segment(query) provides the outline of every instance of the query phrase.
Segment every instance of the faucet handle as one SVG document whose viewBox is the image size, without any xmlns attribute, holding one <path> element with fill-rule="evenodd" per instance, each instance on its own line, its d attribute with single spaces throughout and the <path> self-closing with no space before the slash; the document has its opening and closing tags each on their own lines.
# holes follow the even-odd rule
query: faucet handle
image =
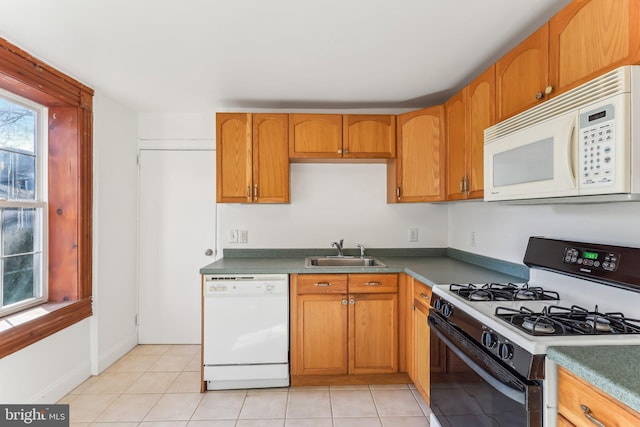
<svg viewBox="0 0 640 427">
<path fill-rule="evenodd" d="M 365 249 L 364 245 L 360 244 L 357 244 L 357 247 L 360 248 L 360 257 L 364 257 L 365 255 Z"/>
</svg>

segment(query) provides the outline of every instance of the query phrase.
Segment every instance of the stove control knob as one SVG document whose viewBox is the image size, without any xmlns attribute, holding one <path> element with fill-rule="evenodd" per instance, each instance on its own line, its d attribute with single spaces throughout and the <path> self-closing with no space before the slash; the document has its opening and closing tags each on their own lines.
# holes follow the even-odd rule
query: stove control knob
<svg viewBox="0 0 640 427">
<path fill-rule="evenodd" d="M 442 310 L 443 302 L 441 299 L 435 299 L 433 302 L 433 306 L 437 311 L 441 311 Z"/>
<path fill-rule="evenodd" d="M 491 332 L 485 331 L 484 331 L 481 338 L 482 340 L 482 344 L 487 348 L 492 349 L 496 347 L 497 343 L 498 343 L 496 334 Z"/>
<path fill-rule="evenodd" d="M 442 308 L 442 314 L 446 317 L 448 318 L 449 317 L 453 314 L 454 308 L 451 304 L 444 304 Z"/>
<path fill-rule="evenodd" d="M 501 359 L 505 360 L 509 360 L 513 358 L 513 353 L 514 349 L 513 345 L 512 345 L 508 343 L 500 343 L 498 347 L 498 353 Z"/>
</svg>

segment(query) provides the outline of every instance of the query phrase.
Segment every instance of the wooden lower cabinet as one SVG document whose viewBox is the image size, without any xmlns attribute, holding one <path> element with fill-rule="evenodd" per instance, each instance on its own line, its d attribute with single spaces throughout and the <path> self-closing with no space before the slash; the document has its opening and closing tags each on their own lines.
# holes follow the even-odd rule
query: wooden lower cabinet
<svg viewBox="0 0 640 427">
<path fill-rule="evenodd" d="M 558 367 L 558 426 L 592 427 L 597 424 L 588 418 L 584 408 L 588 408 L 588 415 L 608 427 L 640 426 L 640 414 L 579 378 L 561 367 Z"/>
<path fill-rule="evenodd" d="M 396 373 L 398 369 L 398 293 L 351 294 L 349 300 L 349 315 L 348 336 L 349 374 L 367 374 Z"/>
<path fill-rule="evenodd" d="M 342 302 L 347 299 L 345 294 L 307 294 L 298 296 L 298 314 L 297 318 L 298 328 L 298 337 L 300 348 L 298 359 L 300 363 L 298 367 L 300 375 L 336 375 L 347 374 L 348 370 L 347 357 L 347 305 Z"/>
<path fill-rule="evenodd" d="M 414 382 L 415 386 L 427 403 L 430 403 L 430 350 L 431 352 L 430 328 L 427 321 L 428 311 L 429 310 L 417 305 L 414 313 L 415 317 L 415 373 Z"/>
<path fill-rule="evenodd" d="M 323 376 L 327 384 L 331 383 L 330 376 L 370 376 L 365 380 L 372 381 L 371 375 L 398 374 L 398 274 L 329 274 L 319 275 L 293 274 L 291 278 L 291 367 L 292 385 L 313 384 L 303 378 Z M 408 375 L 394 377 L 390 382 L 408 382 Z M 354 382 L 347 378 L 342 378 L 343 382 Z"/>
</svg>

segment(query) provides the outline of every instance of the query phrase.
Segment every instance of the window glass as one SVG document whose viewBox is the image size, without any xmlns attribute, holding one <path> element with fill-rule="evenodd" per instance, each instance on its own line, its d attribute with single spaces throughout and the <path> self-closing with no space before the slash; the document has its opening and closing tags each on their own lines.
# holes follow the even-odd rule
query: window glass
<svg viewBox="0 0 640 427">
<path fill-rule="evenodd" d="M 44 201 L 38 199 L 40 193 L 38 169 L 39 143 L 38 121 L 45 108 L 29 107 L 29 103 L 24 103 L 0 93 L 0 296 L 0 315 L 15 311 L 46 300 L 46 289 L 42 275 L 43 267 L 43 222 L 45 206 Z"/>
</svg>

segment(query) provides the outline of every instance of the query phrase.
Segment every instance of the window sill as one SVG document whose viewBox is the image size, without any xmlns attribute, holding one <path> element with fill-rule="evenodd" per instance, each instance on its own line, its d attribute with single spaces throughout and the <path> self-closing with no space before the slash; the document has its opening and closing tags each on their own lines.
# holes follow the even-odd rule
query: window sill
<svg viewBox="0 0 640 427">
<path fill-rule="evenodd" d="M 87 298 L 78 301 L 59 303 L 46 303 L 5 317 L 0 320 L 0 358 L 4 357 L 53 334 L 92 315 L 91 298 Z"/>
</svg>

